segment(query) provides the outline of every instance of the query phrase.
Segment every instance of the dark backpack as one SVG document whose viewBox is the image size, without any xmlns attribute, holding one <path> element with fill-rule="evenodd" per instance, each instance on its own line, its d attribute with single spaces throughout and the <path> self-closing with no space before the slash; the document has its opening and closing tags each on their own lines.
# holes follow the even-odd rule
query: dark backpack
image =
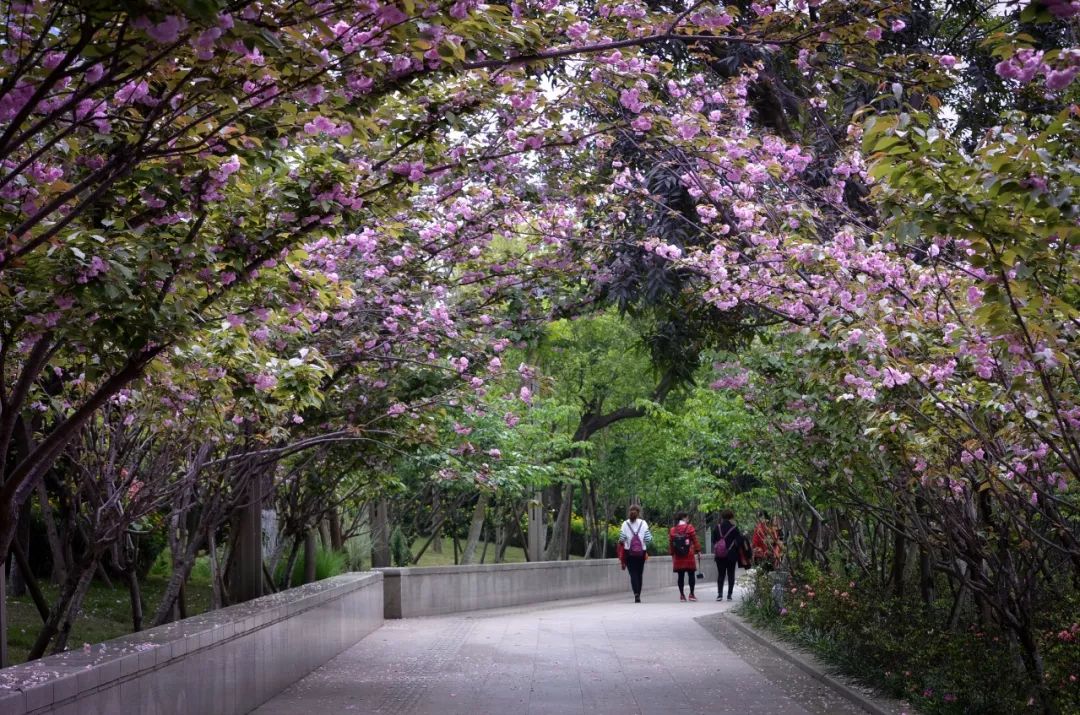
<svg viewBox="0 0 1080 715">
<path fill-rule="evenodd" d="M 719 538 L 714 545 L 713 549 L 715 558 L 726 559 L 729 553 L 726 539 L 733 531 L 735 527 L 733 526 L 725 535 L 718 527 Z"/>
<path fill-rule="evenodd" d="M 672 547 L 675 555 L 679 557 L 685 557 L 690 553 L 691 547 L 691 540 L 684 526 L 681 531 L 674 531 L 672 538 Z"/>
</svg>

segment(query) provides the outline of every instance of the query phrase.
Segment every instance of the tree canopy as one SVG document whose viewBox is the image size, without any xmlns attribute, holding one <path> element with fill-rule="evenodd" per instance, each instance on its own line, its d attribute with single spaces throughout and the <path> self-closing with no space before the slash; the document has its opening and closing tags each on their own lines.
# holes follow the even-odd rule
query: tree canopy
<svg viewBox="0 0 1080 715">
<path fill-rule="evenodd" d="M 647 1 L 382 2 L 173 0 L 117 3 L 2 1 L 0 93 L 0 553 L 19 552 L 18 523 L 58 508 L 91 547 L 74 556 L 41 647 L 66 626 L 101 561 L 123 562 L 118 546 L 136 521 L 167 519 L 176 573 L 174 600 L 199 550 L 210 548 L 256 492 L 274 504 L 294 540 L 346 512 L 374 529 L 388 494 L 437 533 L 446 504 L 472 509 L 473 548 L 493 503 L 508 540 L 539 490 L 553 511 L 548 555 L 567 555 L 574 512 L 583 515 L 591 555 L 600 555 L 608 523 L 629 499 L 649 497 L 657 508 L 782 505 L 799 562 L 868 576 L 889 571 L 882 587 L 902 591 L 907 550 L 919 553 L 922 601 L 932 604 L 942 583 L 1016 640 L 1036 701 L 1054 709 L 1038 609 L 1075 596 L 1080 563 L 1076 493 L 1080 465 L 1078 147 L 1076 3 L 1051 0 L 995 6 L 854 0 L 670 3 Z M 888 533 L 892 545 L 878 553 L 866 544 Z"/>
</svg>

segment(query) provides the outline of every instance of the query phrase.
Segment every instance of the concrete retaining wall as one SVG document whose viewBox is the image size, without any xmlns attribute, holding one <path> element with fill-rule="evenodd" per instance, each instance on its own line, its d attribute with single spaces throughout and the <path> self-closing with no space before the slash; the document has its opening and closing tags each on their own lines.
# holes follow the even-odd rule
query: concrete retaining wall
<svg viewBox="0 0 1080 715">
<path fill-rule="evenodd" d="M 380 569 L 384 578 L 384 616 L 393 619 L 522 605 L 547 601 L 630 592 L 628 573 L 620 569 L 618 559 L 605 559 L 463 566 L 395 568 Z M 648 591 L 675 585 L 670 556 L 648 558 L 643 575 L 643 590 Z M 711 557 L 702 557 L 702 565 L 707 581 L 715 583 L 716 569 Z"/>
<path fill-rule="evenodd" d="M 347 574 L 132 635 L 37 661 L 0 670 L 0 714 L 13 715 L 56 713 L 63 715 L 177 714 L 194 715 L 246 713 L 323 664 L 383 624 L 383 577 L 381 573 Z"/>
</svg>

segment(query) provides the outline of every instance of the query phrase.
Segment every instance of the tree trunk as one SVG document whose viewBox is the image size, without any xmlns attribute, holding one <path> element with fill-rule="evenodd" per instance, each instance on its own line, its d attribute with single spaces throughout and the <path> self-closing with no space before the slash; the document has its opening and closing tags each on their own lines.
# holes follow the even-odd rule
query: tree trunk
<svg viewBox="0 0 1080 715">
<path fill-rule="evenodd" d="M 65 616 L 60 626 L 58 635 L 52 650 L 53 655 L 61 653 L 66 649 L 74 621 L 80 610 L 88 590 L 93 580 L 94 569 L 87 569 L 80 580 L 70 604 L 66 610 Z"/>
<path fill-rule="evenodd" d="M 328 520 L 324 519 L 319 521 L 318 526 L 318 532 L 323 551 L 333 551 Z"/>
<path fill-rule="evenodd" d="M 527 505 L 527 518 L 528 528 L 527 543 L 524 544 L 527 561 L 540 561 L 543 557 L 545 529 L 544 518 L 543 495 L 541 491 L 537 491 Z"/>
<path fill-rule="evenodd" d="M 567 483 L 564 487 L 564 492 L 552 532 L 552 538 L 544 554 L 544 558 L 549 561 L 558 560 L 564 560 L 568 557 L 570 517 L 572 509 L 574 488 L 573 484 Z"/>
<path fill-rule="evenodd" d="M 44 596 L 36 579 L 33 574 L 26 555 L 22 551 L 17 542 L 13 542 L 12 547 L 14 559 L 14 564 L 19 566 L 21 572 L 27 575 L 26 582 L 27 588 L 42 619 L 43 623 L 47 621 L 49 616 L 50 610 Z"/>
<path fill-rule="evenodd" d="M 530 553 L 529 549 L 533 548 L 534 544 L 532 540 L 535 532 L 537 535 L 537 542 L 542 543 L 543 532 L 539 527 L 535 529 L 523 527 L 521 524 L 521 520 L 515 517 L 515 523 L 518 530 L 518 535 L 521 541 L 526 562 L 532 561 L 536 561 L 536 555 L 540 550 L 535 550 Z M 526 502 L 525 511 L 525 515 L 527 520 L 530 525 L 534 522 L 534 513 L 532 504 L 532 500 Z"/>
<path fill-rule="evenodd" d="M 164 343 L 154 347 L 145 348 L 130 356 L 124 367 L 100 384 L 94 392 L 70 414 L 50 430 L 41 441 L 34 445 L 32 452 L 19 462 L 0 486 L 0 554 L 7 554 L 14 536 L 20 506 L 36 488 L 38 482 L 58 459 L 67 443 L 77 435 L 84 425 L 109 399 L 142 373 L 145 366 L 166 348 Z"/>
<path fill-rule="evenodd" d="M 232 553 L 229 566 L 229 600 L 235 604 L 263 596 L 262 551 L 262 479 L 260 475 L 254 475 L 248 480 L 247 491 L 243 505 L 238 509 L 234 523 Z"/>
<path fill-rule="evenodd" d="M 173 554 L 173 569 L 165 590 L 153 616 L 153 625 L 158 626 L 169 622 L 173 614 L 174 606 L 187 579 L 195 560 L 195 556 L 201 543 L 201 539 L 195 539 L 189 544 L 188 548 Z"/>
<path fill-rule="evenodd" d="M 29 500 L 24 503 L 19 511 L 20 515 L 16 528 L 16 534 L 12 545 L 13 549 L 21 549 L 23 554 L 29 555 L 30 549 L 30 521 L 31 517 L 30 504 Z M 10 595 L 14 597 L 21 597 L 26 595 L 28 590 L 27 583 L 31 575 L 24 572 L 24 564 L 29 565 L 28 557 L 23 563 L 15 559 L 11 565 L 9 580 Z"/>
<path fill-rule="evenodd" d="M 932 606 L 936 597 L 935 588 L 932 570 L 931 556 L 928 550 L 925 546 L 919 545 L 920 588 L 922 600 L 928 612 Z"/>
<path fill-rule="evenodd" d="M 431 548 L 434 554 L 441 554 L 443 550 L 442 541 L 442 525 L 445 518 L 440 516 L 441 504 L 441 494 L 436 488 L 433 492 L 432 503 L 432 520 L 431 537 L 432 535 Z"/>
<path fill-rule="evenodd" d="M 212 591 L 211 596 L 212 600 L 211 605 L 212 610 L 220 609 L 223 605 L 223 590 L 220 575 L 220 570 L 217 558 L 216 538 L 214 534 L 210 533 L 207 538 L 207 544 Z"/>
<path fill-rule="evenodd" d="M 512 518 L 513 510 L 511 509 L 506 512 L 512 516 L 508 517 L 506 515 L 498 520 L 495 526 L 495 548 L 494 563 L 503 563 L 506 549 L 508 544 L 510 530 L 506 522 L 506 518 Z"/>
<path fill-rule="evenodd" d="M 894 533 L 894 540 L 893 557 L 890 578 L 894 594 L 898 598 L 903 596 L 904 590 L 904 579 L 906 568 L 907 545 L 905 536 L 903 530 L 903 522 L 897 524 Z"/>
<path fill-rule="evenodd" d="M 389 504 L 387 499 L 383 498 L 370 504 L 371 516 L 372 546 L 372 568 L 391 567 L 391 558 L 389 542 L 389 523 L 388 512 Z"/>
<path fill-rule="evenodd" d="M 606 554 L 602 549 L 601 544 L 602 539 L 600 517 L 598 510 L 597 490 L 595 480 L 583 480 L 583 496 L 588 506 L 588 520 L 586 525 L 589 531 L 589 553 L 599 553 L 593 558 L 605 558 Z"/>
<path fill-rule="evenodd" d="M 436 531 L 429 536 L 426 542 L 422 545 L 413 558 L 412 563 L 417 564 L 429 547 L 433 549 L 433 553 L 442 553 L 435 551 L 435 544 L 441 542 L 441 537 L 438 533 L 446 516 L 442 516 L 437 523 Z"/>
<path fill-rule="evenodd" d="M 7 606 L 6 583 L 6 566 L 5 561 L 0 560 L 0 669 L 9 666 L 9 659 L 7 641 Z"/>
<path fill-rule="evenodd" d="M 476 550 L 482 531 L 485 519 L 487 506 L 490 499 L 490 492 L 482 492 L 478 497 L 474 510 L 461 562 L 464 564 L 471 564 L 475 562 L 476 556 Z"/>
<path fill-rule="evenodd" d="M 1020 645 L 1022 659 L 1045 715 L 1056 715 L 1059 711 L 1054 705 L 1052 699 L 1048 694 L 1046 689 L 1047 685 L 1044 665 L 1031 629 L 1025 624 L 1013 629 L 1017 636 Z"/>
<path fill-rule="evenodd" d="M 805 542 L 805 546 L 801 555 L 802 559 L 816 564 L 820 552 L 821 521 L 816 512 L 811 512 L 811 522 Z"/>
<path fill-rule="evenodd" d="M 301 544 L 304 540 L 304 536 L 297 536 L 293 541 L 289 556 L 285 564 L 285 569 L 280 582 L 280 590 L 286 590 L 292 586 L 292 577 Z"/>
<path fill-rule="evenodd" d="M 304 569 L 303 584 L 313 583 L 316 579 L 316 575 L 317 531 L 314 529 L 310 529 L 305 533 L 304 546 Z"/>
<path fill-rule="evenodd" d="M 83 587 L 84 582 L 88 587 L 94 573 L 97 562 L 81 563 L 81 570 L 75 571 L 69 571 L 69 576 L 62 588 L 56 602 L 50 612 L 49 618 L 42 627 L 28 655 L 27 661 L 36 660 L 42 657 L 65 621 L 69 621 L 68 612 L 77 594 Z M 70 631 L 70 622 L 67 627 Z"/>
<path fill-rule="evenodd" d="M 181 620 L 188 618 L 188 612 L 186 598 L 186 578 L 180 585 L 177 596 L 176 602 L 178 615 L 178 619 Z"/>
<path fill-rule="evenodd" d="M 133 632 L 138 632 L 142 630 L 143 626 L 143 610 L 140 587 L 136 571 L 137 571 L 136 565 L 134 561 L 125 570 L 125 575 L 128 587 L 131 610 Z"/>
<path fill-rule="evenodd" d="M 330 511 L 329 518 L 329 526 L 331 545 L 331 549 L 336 552 L 341 552 L 345 550 L 341 519 L 340 514 L 336 508 Z"/>
<path fill-rule="evenodd" d="M 264 592 L 268 594 L 273 594 L 278 592 L 273 580 L 273 577 L 265 561 L 262 566 L 262 569 L 264 581 Z"/>
<path fill-rule="evenodd" d="M 52 558 L 52 568 L 51 581 L 56 584 L 62 584 L 66 578 L 67 564 L 65 549 L 57 528 L 53 511 L 48 499 L 47 489 L 43 480 L 37 484 L 37 491 L 42 518 L 45 527 Z"/>
</svg>

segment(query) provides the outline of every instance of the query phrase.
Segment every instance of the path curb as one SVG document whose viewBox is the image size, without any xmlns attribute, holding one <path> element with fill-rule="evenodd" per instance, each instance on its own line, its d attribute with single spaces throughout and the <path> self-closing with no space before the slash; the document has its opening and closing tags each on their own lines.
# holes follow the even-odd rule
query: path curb
<svg viewBox="0 0 1080 715">
<path fill-rule="evenodd" d="M 896 710 L 887 709 L 870 698 L 836 679 L 826 672 L 820 664 L 806 655 L 800 654 L 783 645 L 776 643 L 747 622 L 740 616 L 729 610 L 722 613 L 724 618 L 745 635 L 782 658 L 790 662 L 815 679 L 828 686 L 845 698 L 873 715 L 896 715 Z"/>
</svg>

